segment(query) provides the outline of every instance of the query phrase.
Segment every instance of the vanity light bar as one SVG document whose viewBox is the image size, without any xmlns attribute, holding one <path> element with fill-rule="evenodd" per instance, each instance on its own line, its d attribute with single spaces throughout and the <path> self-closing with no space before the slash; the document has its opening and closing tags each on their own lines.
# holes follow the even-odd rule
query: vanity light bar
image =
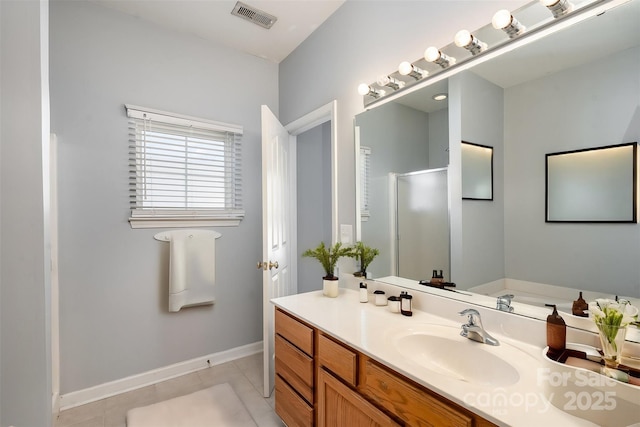
<svg viewBox="0 0 640 427">
<path fill-rule="evenodd" d="M 398 71 L 399 75 L 412 77 L 416 81 L 410 82 L 399 81 L 388 75 L 380 76 L 376 85 L 388 87 L 396 91 L 423 79 L 429 75 L 428 71 L 424 70 L 409 62 L 405 61 L 400 64 Z M 582 12 L 590 9 L 593 4 L 603 2 L 614 6 L 629 0 L 586 0 L 590 3 L 586 8 L 581 5 L 578 9 L 568 0 L 539 0 L 539 2 L 551 11 L 554 18 L 560 18 L 576 10 Z M 510 39 L 514 39 L 526 32 L 526 27 L 515 18 L 512 13 L 504 9 L 495 13 L 491 22 L 495 29 L 504 31 Z M 488 45 L 477 38 L 467 30 L 462 30 L 455 34 L 454 45 L 467 49 L 474 57 L 488 49 Z M 438 48 L 431 46 L 424 51 L 424 59 L 429 63 L 433 63 L 444 69 L 456 64 L 456 58 L 446 55 Z M 367 96 L 378 99 L 388 94 L 383 90 L 374 88 L 363 83 L 358 88 L 358 92 L 363 96 Z M 375 101 L 369 99 L 364 101 L 366 106 Z M 534 26 L 533 33 L 537 34 L 540 28 Z M 510 51 L 503 49 L 504 46 L 500 45 L 500 52 Z M 536 36 L 532 36 L 529 40 L 536 40 Z M 557 26 L 558 29 L 564 26 Z"/>
</svg>

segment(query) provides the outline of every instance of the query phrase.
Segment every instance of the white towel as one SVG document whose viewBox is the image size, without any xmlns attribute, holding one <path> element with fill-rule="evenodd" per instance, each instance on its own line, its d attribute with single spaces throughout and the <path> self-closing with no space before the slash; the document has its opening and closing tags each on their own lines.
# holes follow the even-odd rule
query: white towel
<svg viewBox="0 0 640 427">
<path fill-rule="evenodd" d="M 208 304 L 213 304 L 215 300 L 214 295 L 215 273 L 215 240 L 222 235 L 218 232 L 207 230 L 174 230 L 159 233 L 154 236 L 157 240 L 170 242 L 169 296 L 169 312 L 177 312 L 183 307 Z"/>
</svg>

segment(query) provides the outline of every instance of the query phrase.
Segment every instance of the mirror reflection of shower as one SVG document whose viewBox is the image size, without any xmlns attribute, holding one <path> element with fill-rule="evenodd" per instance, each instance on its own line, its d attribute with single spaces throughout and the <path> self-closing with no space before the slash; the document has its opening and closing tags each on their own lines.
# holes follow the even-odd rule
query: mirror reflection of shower
<svg viewBox="0 0 640 427">
<path fill-rule="evenodd" d="M 442 271 L 446 280 L 450 280 L 449 211 L 447 177 L 447 168 L 437 168 L 402 174 L 389 173 L 390 204 L 393 208 L 391 214 L 392 265 L 391 270 L 393 275 L 416 280 L 430 280 L 433 270 Z"/>
</svg>

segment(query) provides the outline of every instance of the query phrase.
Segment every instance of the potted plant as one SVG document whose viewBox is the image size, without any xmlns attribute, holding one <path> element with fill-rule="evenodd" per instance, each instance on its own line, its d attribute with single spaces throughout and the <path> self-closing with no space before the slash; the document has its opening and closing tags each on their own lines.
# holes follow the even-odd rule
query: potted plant
<svg viewBox="0 0 640 427">
<path fill-rule="evenodd" d="M 377 255 L 379 255 L 379 250 L 366 245 L 362 242 L 358 241 L 352 248 L 351 252 L 349 256 L 358 260 L 360 265 L 360 270 L 354 274 L 354 276 L 361 277 L 366 277 L 366 269 Z"/>
<path fill-rule="evenodd" d="M 330 297 L 338 297 L 338 278 L 334 274 L 336 263 L 342 257 L 351 256 L 352 249 L 348 247 L 343 247 L 341 242 L 338 242 L 332 246 L 325 246 L 324 242 L 322 242 L 314 249 L 309 249 L 303 252 L 302 256 L 316 258 L 321 264 L 325 272 L 325 276 L 323 278 L 323 294 Z"/>
</svg>

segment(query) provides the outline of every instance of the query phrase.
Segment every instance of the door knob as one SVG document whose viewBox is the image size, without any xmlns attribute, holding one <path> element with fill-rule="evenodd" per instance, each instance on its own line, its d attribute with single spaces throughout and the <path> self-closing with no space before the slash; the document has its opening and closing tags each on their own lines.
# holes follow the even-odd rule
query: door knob
<svg viewBox="0 0 640 427">
<path fill-rule="evenodd" d="M 276 270 L 279 266 L 277 260 L 275 263 L 270 261 L 267 263 L 266 261 L 262 261 L 257 263 L 257 269 L 261 269 L 265 270 L 269 269 L 270 270 L 274 268 L 276 268 Z"/>
</svg>

